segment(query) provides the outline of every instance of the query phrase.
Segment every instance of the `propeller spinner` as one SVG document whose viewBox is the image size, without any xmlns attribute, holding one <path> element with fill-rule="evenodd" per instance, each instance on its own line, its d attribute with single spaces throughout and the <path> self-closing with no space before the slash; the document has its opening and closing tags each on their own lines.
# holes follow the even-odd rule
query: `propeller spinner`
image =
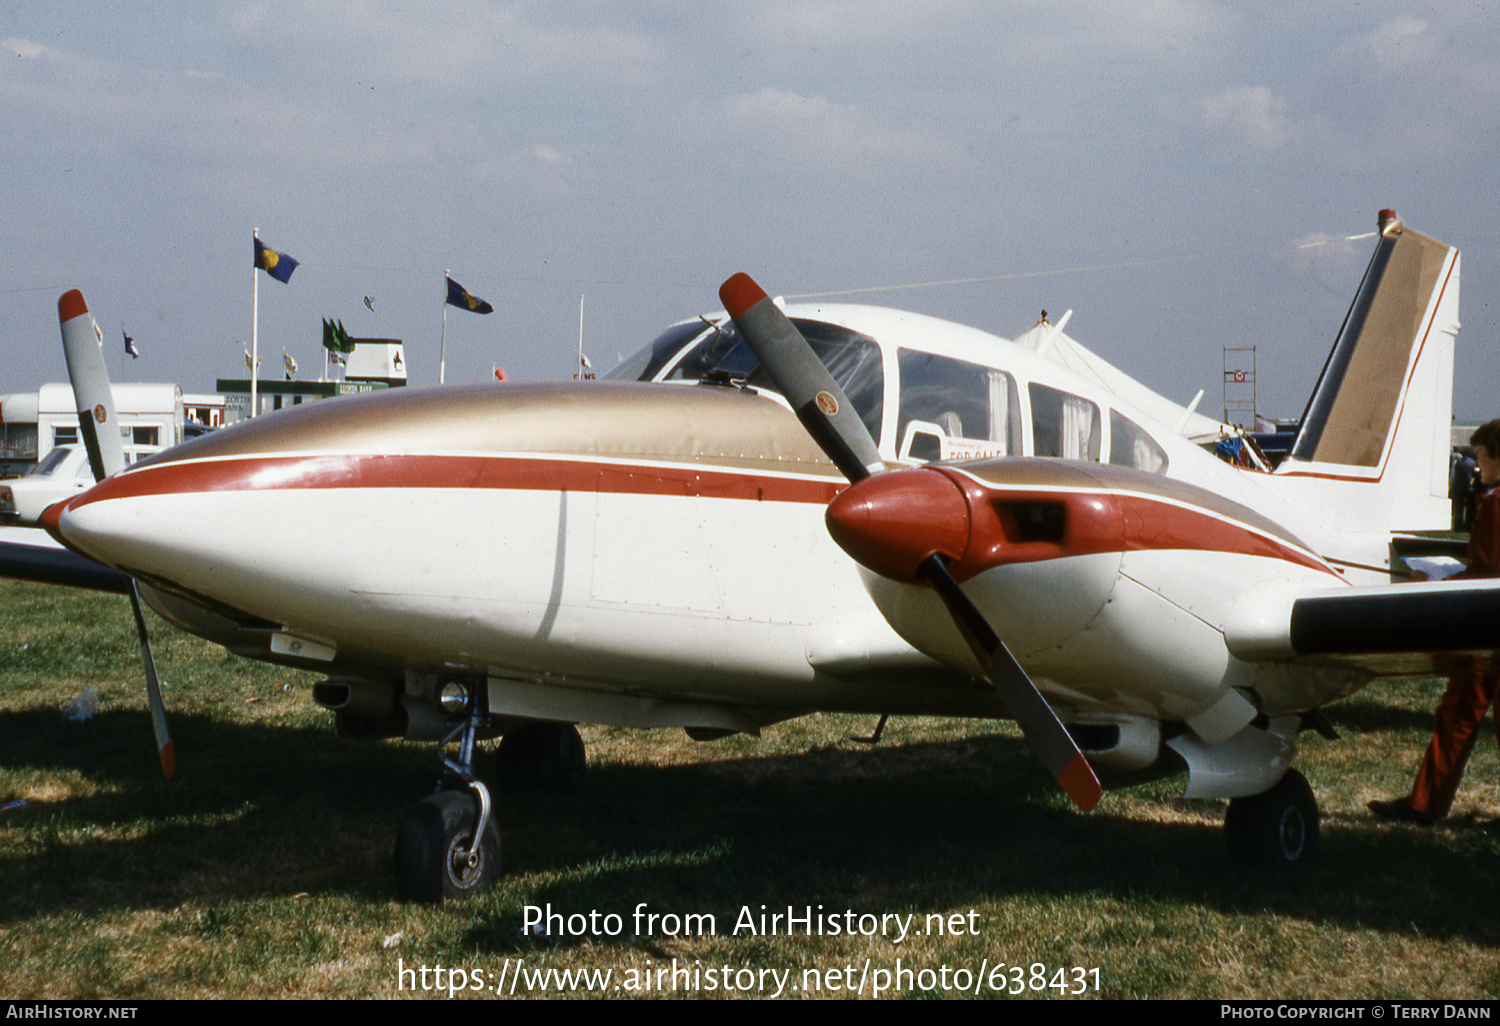
<svg viewBox="0 0 1500 1026">
<path fill-rule="evenodd" d="M 856 558 L 879 535 L 892 529 L 887 517 L 895 516 L 931 540 L 926 544 L 919 543 L 913 564 L 899 571 L 879 563 L 871 568 L 900 580 L 924 580 L 935 590 L 1035 753 L 1071 799 L 1084 811 L 1094 808 L 1103 791 L 1089 763 L 1058 718 L 976 605 L 968 598 L 950 572 L 947 563 L 963 553 L 950 549 L 968 534 L 968 504 L 941 474 L 930 474 L 931 484 L 917 479 L 910 502 L 888 498 L 915 480 L 901 473 L 860 484 L 886 470 L 878 448 L 846 396 L 792 322 L 750 277 L 740 272 L 721 285 L 720 297 L 746 342 L 825 453 L 853 484 L 830 506 L 829 527 L 836 541 Z"/>
</svg>

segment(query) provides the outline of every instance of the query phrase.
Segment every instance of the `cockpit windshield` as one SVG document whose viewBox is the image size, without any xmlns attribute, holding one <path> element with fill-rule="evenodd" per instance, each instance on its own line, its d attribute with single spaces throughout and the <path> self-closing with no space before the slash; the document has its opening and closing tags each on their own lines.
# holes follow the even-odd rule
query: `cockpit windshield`
<svg viewBox="0 0 1500 1026">
<path fill-rule="evenodd" d="M 731 383 L 748 385 L 762 391 L 780 392 L 767 376 L 731 321 L 715 322 L 702 318 L 671 326 L 647 346 L 604 375 L 608 380 Z M 884 388 L 882 361 L 878 345 L 870 337 L 837 325 L 794 317 L 791 322 L 798 328 L 856 408 L 872 437 L 879 440 Z"/>
<path fill-rule="evenodd" d="M 879 346 L 869 337 L 844 327 L 812 320 L 793 318 L 792 322 L 807 340 L 814 352 L 855 407 L 873 438 L 879 440 L 884 388 L 882 361 Z M 665 380 L 704 381 L 711 383 L 742 383 L 761 391 L 781 393 L 744 341 L 732 322 L 725 321 L 697 343 L 667 375 Z"/>
<path fill-rule="evenodd" d="M 711 325 L 702 320 L 695 320 L 681 323 L 671 326 L 649 344 L 604 375 L 606 380 L 627 381 L 655 381 L 659 373 L 689 342 L 709 329 Z"/>
</svg>

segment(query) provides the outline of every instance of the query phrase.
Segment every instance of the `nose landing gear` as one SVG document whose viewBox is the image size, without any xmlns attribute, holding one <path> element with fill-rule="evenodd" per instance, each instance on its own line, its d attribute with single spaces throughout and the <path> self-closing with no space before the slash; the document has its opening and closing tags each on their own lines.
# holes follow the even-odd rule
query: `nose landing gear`
<svg viewBox="0 0 1500 1026">
<path fill-rule="evenodd" d="M 499 829 L 492 816 L 492 803 L 488 789 L 472 769 L 478 735 L 489 727 L 487 691 L 483 676 L 451 683 L 445 688 L 445 700 L 457 706 L 461 694 L 463 714 L 436 745 L 445 770 L 436 791 L 409 809 L 398 830 L 395 851 L 395 875 L 398 894 L 405 899 L 434 903 L 467 897 L 493 884 L 500 874 L 501 844 Z M 456 759 L 449 758 L 443 749 L 457 738 L 460 750 Z"/>
</svg>

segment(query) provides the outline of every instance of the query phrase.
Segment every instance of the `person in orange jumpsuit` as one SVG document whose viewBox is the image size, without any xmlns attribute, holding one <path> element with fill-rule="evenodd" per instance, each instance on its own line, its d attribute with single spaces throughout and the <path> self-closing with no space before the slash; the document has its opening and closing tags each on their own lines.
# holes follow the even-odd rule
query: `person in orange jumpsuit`
<svg viewBox="0 0 1500 1026">
<path fill-rule="evenodd" d="M 1433 824 L 1448 814 L 1487 711 L 1495 700 L 1500 676 L 1477 663 L 1473 671 L 1453 676 L 1435 713 L 1434 731 L 1409 796 L 1387 801 L 1371 801 L 1368 806 L 1379 818 Z M 1448 579 L 1500 578 L 1500 418 L 1482 425 L 1471 437 L 1479 469 L 1481 483 L 1475 520 L 1468 545 L 1469 567 Z M 1496 720 L 1497 740 L 1500 740 L 1500 720 Z"/>
</svg>

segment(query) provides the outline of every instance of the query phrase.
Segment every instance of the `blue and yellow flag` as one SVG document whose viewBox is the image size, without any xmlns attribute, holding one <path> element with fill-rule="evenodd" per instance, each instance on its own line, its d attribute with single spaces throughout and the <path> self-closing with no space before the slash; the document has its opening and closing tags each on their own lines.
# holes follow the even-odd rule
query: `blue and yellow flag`
<svg viewBox="0 0 1500 1026">
<path fill-rule="evenodd" d="M 491 304 L 473 295 L 449 277 L 447 281 L 447 294 L 446 303 L 479 314 L 487 314 L 493 312 L 493 308 Z"/>
<path fill-rule="evenodd" d="M 255 249 L 254 266 L 267 271 L 270 276 L 283 283 L 288 283 L 299 262 L 289 256 L 271 249 L 255 238 Z"/>
</svg>

